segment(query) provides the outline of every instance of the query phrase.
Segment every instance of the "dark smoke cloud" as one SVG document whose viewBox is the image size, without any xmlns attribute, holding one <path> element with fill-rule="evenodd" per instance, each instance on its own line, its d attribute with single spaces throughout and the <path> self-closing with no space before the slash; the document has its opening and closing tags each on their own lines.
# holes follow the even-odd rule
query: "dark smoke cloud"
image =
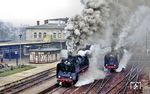
<svg viewBox="0 0 150 94">
<path fill-rule="evenodd" d="M 66 28 L 66 32 L 67 30 L 70 34 L 70 36 L 68 38 L 68 43 L 67 41 L 68 48 L 70 51 L 75 52 L 81 47 L 88 43 L 89 42 L 95 42 L 93 41 L 89 41 L 91 40 L 87 41 L 87 40 L 95 35 L 95 36 L 100 37 L 102 37 L 104 34 L 104 30 L 106 23 L 106 19 L 108 18 L 109 14 L 108 15 L 109 9 L 107 3 L 103 0 L 93 0 L 95 1 L 90 0 L 88 1 L 84 1 L 85 3 L 85 9 L 83 9 L 82 13 L 79 15 L 77 15 L 69 20 L 68 24 Z M 97 35 L 98 32 L 98 36 Z M 102 36 L 99 36 L 100 35 Z"/>
</svg>

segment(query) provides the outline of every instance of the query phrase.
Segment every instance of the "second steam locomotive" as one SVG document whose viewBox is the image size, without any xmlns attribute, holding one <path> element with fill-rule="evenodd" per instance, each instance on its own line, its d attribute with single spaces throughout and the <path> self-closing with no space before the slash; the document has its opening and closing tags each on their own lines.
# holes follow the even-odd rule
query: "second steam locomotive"
<svg viewBox="0 0 150 94">
<path fill-rule="evenodd" d="M 123 52 L 124 54 L 123 49 L 119 49 L 117 50 L 113 50 L 105 55 L 104 60 L 104 68 L 108 70 L 109 71 L 114 71 L 119 67 L 119 63 L 123 56 Z"/>
</svg>

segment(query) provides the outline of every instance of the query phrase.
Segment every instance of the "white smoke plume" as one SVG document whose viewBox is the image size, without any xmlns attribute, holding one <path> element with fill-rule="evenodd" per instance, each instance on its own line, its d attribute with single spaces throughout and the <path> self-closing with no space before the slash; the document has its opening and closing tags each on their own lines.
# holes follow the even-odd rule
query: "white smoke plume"
<svg viewBox="0 0 150 94">
<path fill-rule="evenodd" d="M 84 50 L 86 51 L 80 50 L 78 51 L 78 55 L 83 56 L 89 56 L 87 55 L 91 56 L 91 51 L 89 50 Z"/>
<path fill-rule="evenodd" d="M 61 50 L 61 54 L 60 52 L 61 58 L 67 59 L 65 58 L 68 58 L 68 50 Z"/>
<path fill-rule="evenodd" d="M 116 46 L 116 49 L 120 47 L 126 46 L 131 48 L 129 49 L 132 50 L 136 50 L 136 49 L 135 45 L 142 46 L 145 44 L 146 36 L 148 33 L 146 32 L 150 32 L 150 28 L 148 24 L 149 24 L 150 20 L 150 8 L 149 8 L 145 6 L 139 6 L 136 11 L 132 14 L 129 20 L 126 24 L 122 30 L 122 32 L 119 36 L 119 40 Z"/>
<path fill-rule="evenodd" d="M 103 60 L 104 53 L 105 55 L 106 53 L 106 52 L 110 51 L 110 48 L 105 48 L 105 49 L 100 47 L 100 45 L 94 45 L 90 48 L 91 54 L 91 56 L 93 57 L 89 58 L 90 63 L 88 71 L 87 71 L 82 75 L 80 75 L 79 80 L 79 81 L 74 85 L 78 87 L 79 86 L 80 86 L 94 82 L 94 80 L 98 79 L 102 79 L 105 78 L 106 75 L 105 72 L 102 71 L 103 67 L 103 62 L 102 64 Z"/>
<path fill-rule="evenodd" d="M 146 40 L 148 32 L 150 32 L 149 21 L 150 23 L 150 8 L 149 8 L 145 6 L 139 6 L 136 11 L 132 13 L 129 20 L 126 24 L 122 30 L 121 34 L 119 36 L 119 40 L 116 46 L 116 50 L 117 49 L 121 47 L 125 47 L 124 46 L 128 48 L 130 52 L 138 54 L 137 53 L 137 52 L 141 53 L 141 51 L 146 51 L 147 49 L 146 44 L 148 44 Z M 126 67 L 127 63 L 131 56 L 131 53 L 130 53 L 126 51 L 124 51 L 124 55 L 121 61 L 120 60 L 119 68 L 115 71 L 120 72 L 123 67 Z M 140 48 L 140 51 L 137 50 Z"/>
<path fill-rule="evenodd" d="M 120 62 L 119 61 L 119 66 L 117 70 L 116 68 L 116 72 L 121 72 L 123 68 L 125 69 L 130 58 L 132 54 L 125 49 L 124 48 L 124 53 L 122 58 Z"/>
</svg>

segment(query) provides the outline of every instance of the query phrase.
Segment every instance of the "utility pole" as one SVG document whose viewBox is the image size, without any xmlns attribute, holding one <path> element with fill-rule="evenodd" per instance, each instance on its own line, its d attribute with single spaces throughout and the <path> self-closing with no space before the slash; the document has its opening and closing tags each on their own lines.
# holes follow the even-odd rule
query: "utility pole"
<svg viewBox="0 0 150 94">
<path fill-rule="evenodd" d="M 22 34 L 19 34 L 20 42 L 20 63 L 21 61 L 21 53 L 22 55 L 21 51 L 22 53 L 21 46 L 21 40 Z"/>
</svg>

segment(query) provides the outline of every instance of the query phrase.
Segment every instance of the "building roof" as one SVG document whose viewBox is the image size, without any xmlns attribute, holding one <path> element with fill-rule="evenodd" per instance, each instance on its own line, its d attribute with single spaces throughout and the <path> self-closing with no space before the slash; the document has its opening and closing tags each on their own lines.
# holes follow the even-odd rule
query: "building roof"
<svg viewBox="0 0 150 94">
<path fill-rule="evenodd" d="M 50 23 L 41 25 L 34 26 L 30 26 L 25 29 L 64 29 L 65 28 L 65 24 L 53 24 L 55 23 L 51 24 L 53 23 Z"/>
<path fill-rule="evenodd" d="M 66 18 L 62 18 L 50 19 L 47 20 L 51 21 L 63 21 L 67 22 L 69 18 L 67 17 Z"/>
<path fill-rule="evenodd" d="M 11 46 L 24 45 L 28 45 L 39 44 L 43 44 L 50 43 L 50 42 L 36 41 L 21 41 L 21 43 L 19 42 L 8 42 L 0 43 L 0 47 L 7 46 Z"/>
<path fill-rule="evenodd" d="M 35 49 L 29 50 L 32 52 L 51 52 L 60 51 L 60 49 L 56 48 L 45 48 L 41 49 Z"/>
</svg>

